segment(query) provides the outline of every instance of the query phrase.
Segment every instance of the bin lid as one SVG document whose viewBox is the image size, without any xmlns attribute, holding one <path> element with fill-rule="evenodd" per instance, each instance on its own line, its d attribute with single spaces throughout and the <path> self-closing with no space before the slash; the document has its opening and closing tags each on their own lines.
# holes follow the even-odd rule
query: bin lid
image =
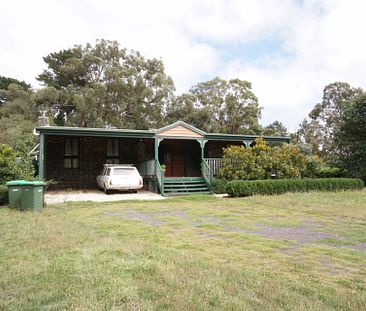
<svg viewBox="0 0 366 311">
<path fill-rule="evenodd" d="M 17 180 L 13 180 L 15 181 L 10 181 L 5 184 L 8 186 L 26 186 L 24 185 L 33 186 L 44 186 L 45 184 L 45 182 L 41 181 L 33 181 Z"/>
</svg>

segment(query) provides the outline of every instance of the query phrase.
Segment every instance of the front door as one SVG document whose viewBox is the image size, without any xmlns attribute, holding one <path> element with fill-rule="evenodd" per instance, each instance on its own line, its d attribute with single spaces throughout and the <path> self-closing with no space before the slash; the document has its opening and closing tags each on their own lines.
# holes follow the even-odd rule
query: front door
<svg viewBox="0 0 366 311">
<path fill-rule="evenodd" d="M 165 165 L 165 177 L 201 177 L 201 151 L 200 146 L 198 142 L 194 140 L 179 140 L 167 139 L 162 142 L 159 147 L 159 159 L 160 163 Z"/>
<path fill-rule="evenodd" d="M 185 177 L 185 163 L 184 150 L 184 146 L 182 141 L 171 141 L 164 146 L 164 163 L 166 167 L 165 177 Z"/>
</svg>

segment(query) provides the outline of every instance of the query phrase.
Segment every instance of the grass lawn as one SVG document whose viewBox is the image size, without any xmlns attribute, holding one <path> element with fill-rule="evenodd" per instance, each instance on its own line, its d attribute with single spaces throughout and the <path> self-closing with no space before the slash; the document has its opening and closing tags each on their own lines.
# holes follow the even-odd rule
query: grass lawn
<svg viewBox="0 0 366 311">
<path fill-rule="evenodd" d="M 20 212 L 6 208 L 0 209 L 0 310 L 254 310 L 366 310 L 366 191 L 354 192 L 295 194 L 267 197 L 261 196 L 239 199 L 224 199 L 211 196 L 185 197 L 150 202 L 70 203 L 48 206 L 42 213 Z"/>
</svg>

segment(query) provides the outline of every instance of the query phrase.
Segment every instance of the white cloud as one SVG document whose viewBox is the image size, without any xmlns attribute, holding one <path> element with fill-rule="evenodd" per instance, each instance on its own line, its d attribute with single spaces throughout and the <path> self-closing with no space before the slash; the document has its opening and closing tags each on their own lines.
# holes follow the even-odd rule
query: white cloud
<svg viewBox="0 0 366 311">
<path fill-rule="evenodd" d="M 362 18 L 362 14 L 365 10 L 366 4 L 361 1 L 306 1 L 303 9 L 297 8 L 290 10 L 294 13 L 282 24 L 284 37 L 283 46 L 294 55 L 290 58 L 279 59 L 277 55 L 271 56 L 265 56 L 265 67 L 257 65 L 261 60 L 253 64 L 248 64 L 238 61 L 226 65 L 225 77 L 236 76 L 251 81 L 255 92 L 264 108 L 263 115 L 263 122 L 268 123 L 278 119 L 286 124 L 291 130 L 295 130 L 297 126 L 317 102 L 321 100 L 322 90 L 326 84 L 336 81 L 344 81 L 356 86 L 366 87 L 363 73 L 366 71 L 366 43 L 362 38 L 363 29 L 366 29 L 366 21 Z"/>
<path fill-rule="evenodd" d="M 186 91 L 190 86 L 217 75 L 227 78 L 237 77 L 251 81 L 255 92 L 264 108 L 262 122 L 267 123 L 279 118 L 293 130 L 322 96 L 322 89 L 328 83 L 336 81 L 346 81 L 355 86 L 365 87 L 364 73 L 366 69 L 366 44 L 363 38 L 363 31 L 366 27 L 364 16 L 366 5 L 362 0 L 201 0 L 176 1 L 160 0 L 111 1 L 87 0 L 81 1 L 3 0 L 0 4 L 0 28 L 3 32 L 0 47 L 0 74 L 21 79 L 36 85 L 35 78 L 44 68 L 42 57 L 52 52 L 77 44 L 94 43 L 97 38 L 116 40 L 124 47 L 141 51 L 147 57 L 162 58 L 167 72 L 174 79 L 178 92 Z M 284 53 L 273 51 L 253 60 L 245 57 L 239 51 L 229 60 L 220 56 L 223 48 L 233 46 L 241 47 L 250 42 L 272 39 L 281 40 Z M 230 55 L 230 51 L 226 50 L 226 55 Z"/>
</svg>

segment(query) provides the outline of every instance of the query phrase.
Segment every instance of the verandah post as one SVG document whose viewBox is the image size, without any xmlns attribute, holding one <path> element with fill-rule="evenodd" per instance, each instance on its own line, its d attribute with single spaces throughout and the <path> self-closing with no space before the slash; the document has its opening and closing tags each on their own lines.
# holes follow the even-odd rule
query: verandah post
<svg viewBox="0 0 366 311">
<path fill-rule="evenodd" d="M 197 138 L 198 143 L 200 144 L 201 150 L 201 160 L 205 159 L 204 158 L 204 150 L 205 144 L 206 144 L 208 140 L 206 139 L 200 139 L 198 140 Z"/>
<path fill-rule="evenodd" d="M 45 141 L 45 137 L 43 133 L 40 133 L 40 137 L 39 154 L 39 160 L 38 158 L 39 164 L 39 179 L 43 181 L 44 181 L 45 177 L 45 169 L 44 165 L 45 159 L 45 145 L 44 147 Z"/>
</svg>

